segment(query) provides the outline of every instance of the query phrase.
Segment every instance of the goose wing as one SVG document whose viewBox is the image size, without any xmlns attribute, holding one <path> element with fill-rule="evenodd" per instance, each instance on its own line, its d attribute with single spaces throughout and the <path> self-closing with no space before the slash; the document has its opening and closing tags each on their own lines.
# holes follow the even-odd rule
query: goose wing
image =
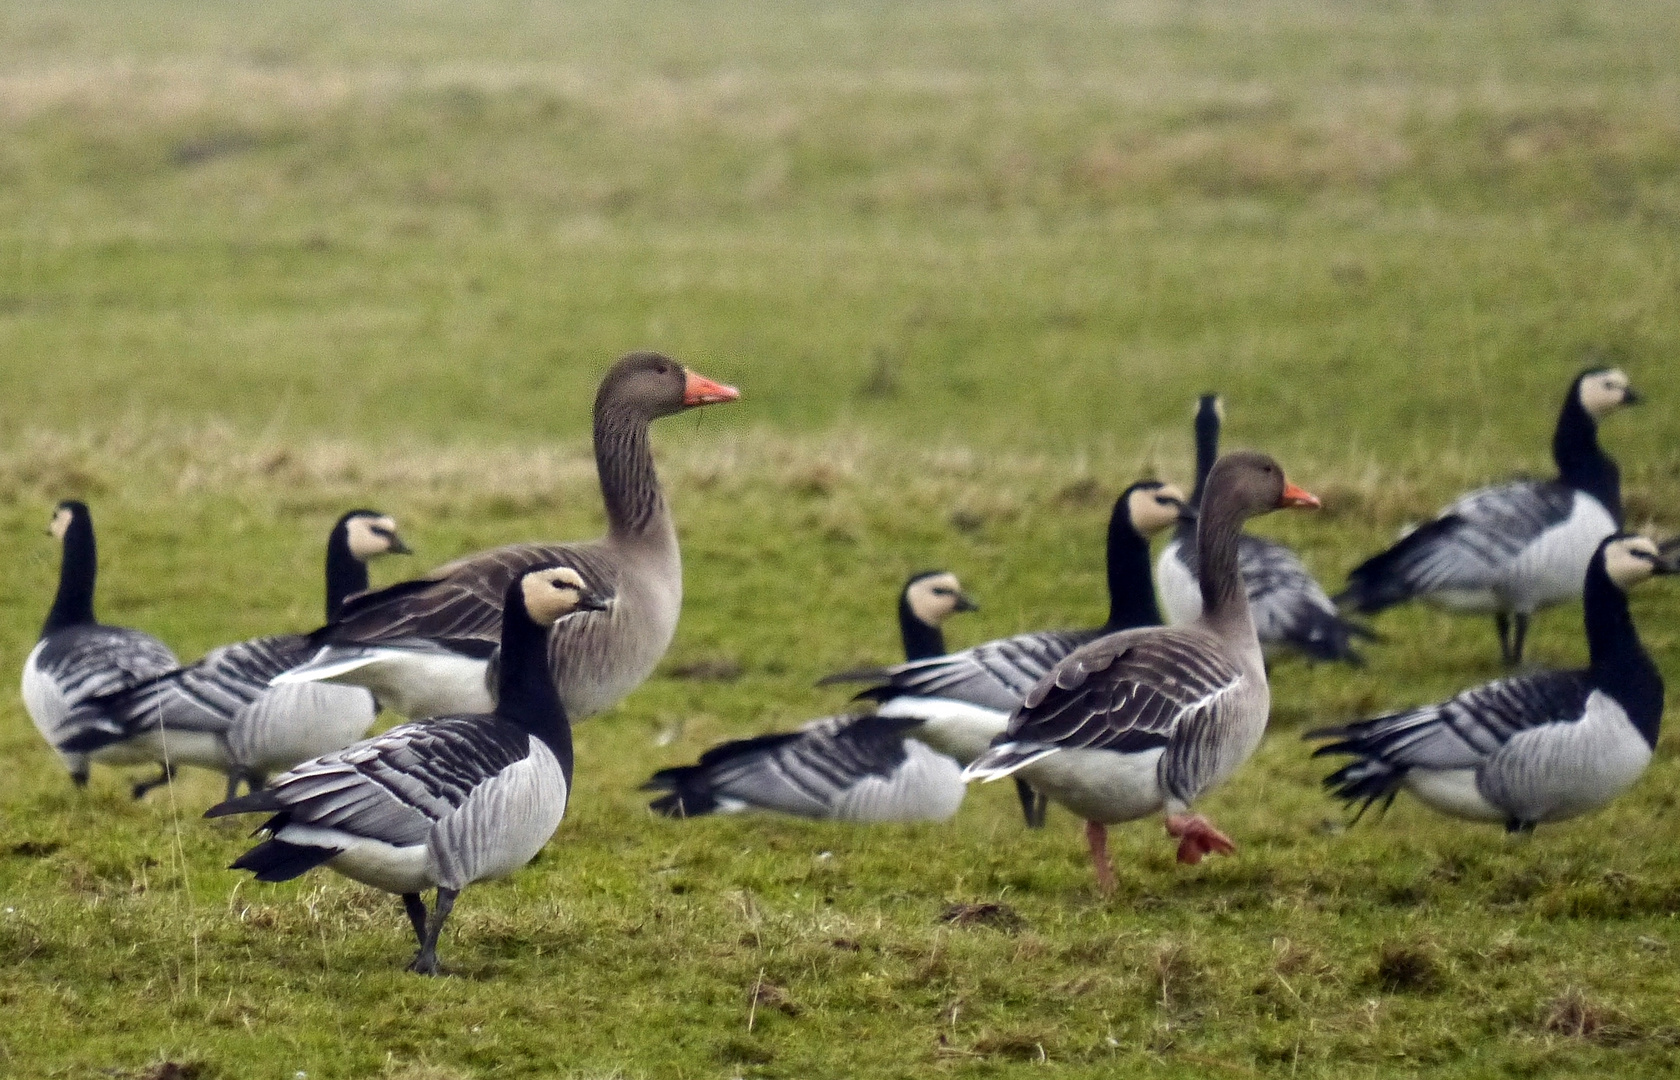
<svg viewBox="0 0 1680 1080">
<path fill-rule="evenodd" d="M 1012 712 L 1031 689 L 1076 648 L 1098 636 L 1096 631 L 1043 631 L 994 640 L 956 653 L 879 668 L 845 672 L 823 678 L 819 685 L 843 682 L 871 682 L 877 684 L 859 693 L 856 698 L 883 702 L 906 696 L 956 700 L 1005 713 Z"/>
<path fill-rule="evenodd" d="M 102 712 L 91 700 L 132 686 L 179 667 L 179 662 L 169 648 L 155 637 L 133 629 L 92 624 L 67 628 L 45 638 L 36 646 L 25 676 L 25 693 L 34 714 L 37 697 L 48 714 L 34 718 L 53 745 L 60 747 L 105 724 Z M 34 692 L 37 685 L 52 687 L 52 693 Z"/>
<path fill-rule="evenodd" d="M 1362 661 L 1351 645 L 1354 637 L 1372 638 L 1372 631 L 1342 618 L 1327 593 L 1309 571 L 1297 553 L 1284 544 L 1243 533 L 1239 540 L 1239 566 L 1259 640 L 1265 645 L 1288 645 L 1316 659 Z"/>
</svg>

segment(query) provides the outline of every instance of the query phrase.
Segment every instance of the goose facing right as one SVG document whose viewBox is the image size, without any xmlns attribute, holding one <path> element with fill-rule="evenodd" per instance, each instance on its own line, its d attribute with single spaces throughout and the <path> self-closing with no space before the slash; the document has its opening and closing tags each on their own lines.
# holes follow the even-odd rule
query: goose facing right
<svg viewBox="0 0 1680 1080">
<path fill-rule="evenodd" d="M 1109 634 L 1074 651 L 1031 690 L 993 747 L 966 768 L 965 779 L 989 781 L 1021 773 L 1035 788 L 1085 818 L 1087 839 L 1100 890 L 1112 893 L 1114 880 L 1106 849 L 1106 826 L 1165 810 L 1168 834 L 1179 839 L 1178 861 L 1194 865 L 1208 852 L 1234 852 L 1233 842 L 1190 808 L 1198 797 L 1224 781 L 1256 750 L 1269 714 L 1269 689 L 1262 654 L 1239 571 L 1237 541 L 1245 519 L 1274 509 L 1318 506 L 1317 498 L 1287 482 L 1277 462 L 1262 454 L 1238 451 L 1218 460 L 1210 474 L 1198 522 L 1198 577 L 1204 612 L 1188 626 L 1139 628 Z"/>
<path fill-rule="evenodd" d="M 572 731 L 549 673 L 547 640 L 550 627 L 572 613 L 600 610 L 605 603 L 571 567 L 528 570 L 505 589 L 497 705 L 489 714 L 452 716 L 402 725 L 373 738 L 298 766 L 276 778 L 271 786 L 211 807 L 206 818 L 263 811 L 272 815 L 261 828 L 269 837 L 237 859 L 230 868 L 252 871 L 260 882 L 286 881 L 322 864 L 364 884 L 400 895 L 420 947 L 408 969 L 426 975 L 437 975 L 436 941 L 459 892 L 474 881 L 510 875 L 531 860 L 550 839 L 565 814 L 573 775 Z M 435 904 L 428 916 L 421 892 L 436 888 Z"/>
</svg>

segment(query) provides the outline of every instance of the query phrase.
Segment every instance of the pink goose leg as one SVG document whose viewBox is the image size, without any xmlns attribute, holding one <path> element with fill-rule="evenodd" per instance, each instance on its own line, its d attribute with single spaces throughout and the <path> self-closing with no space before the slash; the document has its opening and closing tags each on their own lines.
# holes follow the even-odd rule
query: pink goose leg
<svg viewBox="0 0 1680 1080">
<path fill-rule="evenodd" d="M 1107 849 L 1106 838 L 1106 826 L 1098 822 L 1087 820 L 1085 827 L 1085 832 L 1100 892 L 1105 896 L 1111 895 L 1115 889 L 1115 880 Z"/>
<path fill-rule="evenodd" d="M 1197 814 L 1173 814 L 1166 817 L 1166 829 L 1169 835 L 1180 840 L 1177 855 L 1178 862 L 1190 865 L 1198 864 L 1205 855 L 1212 853 L 1233 854 L 1236 849 L 1235 843 L 1217 829 L 1204 816 Z"/>
</svg>

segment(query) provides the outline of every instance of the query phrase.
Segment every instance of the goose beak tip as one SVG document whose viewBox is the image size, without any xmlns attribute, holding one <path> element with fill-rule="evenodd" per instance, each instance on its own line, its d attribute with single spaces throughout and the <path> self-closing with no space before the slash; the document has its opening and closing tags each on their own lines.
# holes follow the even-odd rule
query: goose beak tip
<svg viewBox="0 0 1680 1080">
<path fill-rule="evenodd" d="M 740 391 L 735 387 L 719 383 L 693 371 L 687 371 L 683 403 L 687 407 L 691 407 L 735 401 L 740 397 Z"/>
<path fill-rule="evenodd" d="M 1281 508 L 1320 509 L 1322 505 L 1320 500 L 1313 494 L 1287 481 L 1278 505 Z"/>
</svg>

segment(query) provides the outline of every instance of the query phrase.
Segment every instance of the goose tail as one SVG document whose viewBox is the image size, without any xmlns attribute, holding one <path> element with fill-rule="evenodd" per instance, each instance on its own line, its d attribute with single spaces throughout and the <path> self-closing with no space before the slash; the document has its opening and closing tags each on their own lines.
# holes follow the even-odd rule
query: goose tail
<svg viewBox="0 0 1680 1080">
<path fill-rule="evenodd" d="M 961 776 L 965 782 L 989 782 L 1009 777 L 1019 770 L 1060 750 L 1058 746 L 1034 742 L 1003 742 L 988 749 L 966 767 Z"/>
</svg>

